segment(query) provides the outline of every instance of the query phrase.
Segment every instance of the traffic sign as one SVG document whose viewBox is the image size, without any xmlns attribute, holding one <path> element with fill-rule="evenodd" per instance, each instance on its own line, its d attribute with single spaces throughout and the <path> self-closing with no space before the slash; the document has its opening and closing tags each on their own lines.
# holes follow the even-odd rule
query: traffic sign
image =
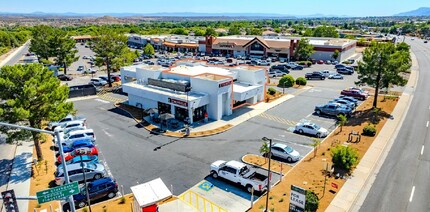
<svg viewBox="0 0 430 212">
<path fill-rule="evenodd" d="M 2 199 L 5 207 L 4 210 L 6 212 L 19 212 L 18 206 L 17 203 L 15 194 L 13 188 L 12 190 L 8 190 L 3 192 L 1 192 Z"/>
<path fill-rule="evenodd" d="M 77 181 L 72 183 L 68 184 L 50 189 L 37 192 L 36 194 L 39 205 L 40 204 L 47 202 L 49 202 L 55 200 L 63 199 L 72 195 L 77 194 L 80 192 Z"/>
</svg>

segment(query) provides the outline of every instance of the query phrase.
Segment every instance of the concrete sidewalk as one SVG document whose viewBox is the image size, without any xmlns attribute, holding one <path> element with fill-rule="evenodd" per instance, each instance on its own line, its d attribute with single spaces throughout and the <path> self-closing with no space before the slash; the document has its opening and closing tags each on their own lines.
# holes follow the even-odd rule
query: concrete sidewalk
<svg viewBox="0 0 430 212">
<path fill-rule="evenodd" d="M 251 106 L 246 106 L 241 108 L 235 109 L 233 115 L 227 116 L 220 120 L 207 123 L 199 122 L 192 125 L 190 129 L 190 135 L 186 137 L 202 137 L 222 133 L 246 121 L 263 113 L 268 110 L 277 106 L 288 100 L 293 98 L 301 93 L 302 93 L 312 88 L 310 87 L 304 87 L 291 94 L 288 94 L 277 99 L 269 103 L 264 102 Z M 171 132 L 173 131 L 168 131 L 162 134 L 163 135 L 173 137 L 184 137 L 184 133 L 178 131 Z M 143 127 L 150 131 L 159 126 L 151 124 L 150 117 L 145 117 L 145 121 L 149 123 L 149 125 Z M 132 115 L 128 110 L 127 112 Z"/>
<path fill-rule="evenodd" d="M 390 150 L 393 143 L 397 135 L 413 97 L 414 88 L 418 80 L 418 71 L 419 67 L 415 55 L 411 52 L 412 62 L 411 74 L 404 91 L 391 115 L 394 118 L 388 120 L 356 168 L 353 173 L 353 177 L 346 182 L 325 211 L 335 212 L 354 211 L 359 211 L 375 179 L 378 172 Z"/>
<path fill-rule="evenodd" d="M 0 61 L 0 67 L 2 67 L 8 62 L 10 62 L 8 61 L 12 59 L 10 58 L 12 58 L 26 46 L 24 45 L 26 45 L 31 41 L 29 40 L 26 42 L 21 46 L 16 49 L 5 58 L 4 60 Z"/>
<path fill-rule="evenodd" d="M 15 195 L 21 197 L 26 196 L 30 196 L 30 184 L 33 155 L 33 141 L 27 142 L 22 142 L 22 145 L 17 145 L 14 158 L 12 164 L 12 169 L 11 169 L 8 183 L 4 190 L 9 190 L 14 189 Z M 28 200 L 18 200 L 18 207 L 20 211 L 28 211 Z"/>
</svg>

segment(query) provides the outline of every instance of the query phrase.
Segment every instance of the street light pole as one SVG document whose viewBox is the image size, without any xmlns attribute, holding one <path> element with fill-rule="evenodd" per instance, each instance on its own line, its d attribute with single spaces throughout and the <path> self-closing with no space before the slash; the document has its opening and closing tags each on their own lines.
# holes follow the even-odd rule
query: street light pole
<svg viewBox="0 0 430 212">
<path fill-rule="evenodd" d="M 269 151 L 268 156 L 269 162 L 268 167 L 268 171 L 267 178 L 268 176 L 267 186 L 266 203 L 265 212 L 268 212 L 268 206 L 270 190 L 270 183 L 271 167 L 271 153 L 272 139 L 266 138 L 268 137 L 263 137 L 262 140 L 266 142 L 269 141 Z"/>
<path fill-rule="evenodd" d="M 87 201 L 89 207 L 89 211 L 92 212 L 91 207 L 91 205 L 88 191 L 88 187 L 87 183 L 86 174 L 84 167 L 84 164 L 82 160 L 82 154 L 78 155 L 80 156 L 80 163 L 83 175 L 84 181 L 85 190 Z"/>
<path fill-rule="evenodd" d="M 4 126 L 13 128 L 17 128 L 26 130 L 33 131 L 37 132 L 50 134 L 56 136 L 58 145 L 59 147 L 60 157 L 61 159 L 64 172 L 65 182 L 67 184 L 69 184 L 69 178 L 64 156 L 63 149 L 58 131 L 54 131 L 54 132 L 30 127 L 12 124 L 1 122 L 0 121 L 0 126 Z M 75 207 L 73 197 L 73 195 L 72 195 L 68 197 L 69 201 L 69 204 L 72 211 L 73 212 L 75 212 Z"/>
</svg>

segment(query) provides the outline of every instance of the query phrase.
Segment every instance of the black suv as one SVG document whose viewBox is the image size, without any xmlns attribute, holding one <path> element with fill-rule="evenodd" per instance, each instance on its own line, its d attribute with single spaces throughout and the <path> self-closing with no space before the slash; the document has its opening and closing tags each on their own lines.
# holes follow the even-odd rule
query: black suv
<svg viewBox="0 0 430 212">
<path fill-rule="evenodd" d="M 107 196 L 110 199 L 115 197 L 118 191 L 118 184 L 112 178 L 106 177 L 107 178 L 102 178 L 98 180 L 88 183 L 88 189 L 90 201 L 92 202 L 99 199 L 103 198 Z M 82 187 L 80 193 L 72 196 L 75 202 L 76 208 L 81 208 L 86 206 L 87 204 L 86 194 L 85 187 Z"/>
</svg>

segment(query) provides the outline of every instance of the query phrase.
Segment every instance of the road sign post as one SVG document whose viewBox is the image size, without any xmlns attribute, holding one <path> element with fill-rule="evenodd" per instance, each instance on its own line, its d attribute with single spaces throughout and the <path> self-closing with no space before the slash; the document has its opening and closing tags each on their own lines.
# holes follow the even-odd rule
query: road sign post
<svg viewBox="0 0 430 212">
<path fill-rule="evenodd" d="M 67 197 L 71 196 L 80 192 L 77 182 L 73 182 L 62 186 L 60 186 L 46 190 L 40 191 L 36 193 L 37 199 L 39 204 L 45 203 L 46 202 L 50 202 L 50 201 L 63 199 Z"/>
</svg>

